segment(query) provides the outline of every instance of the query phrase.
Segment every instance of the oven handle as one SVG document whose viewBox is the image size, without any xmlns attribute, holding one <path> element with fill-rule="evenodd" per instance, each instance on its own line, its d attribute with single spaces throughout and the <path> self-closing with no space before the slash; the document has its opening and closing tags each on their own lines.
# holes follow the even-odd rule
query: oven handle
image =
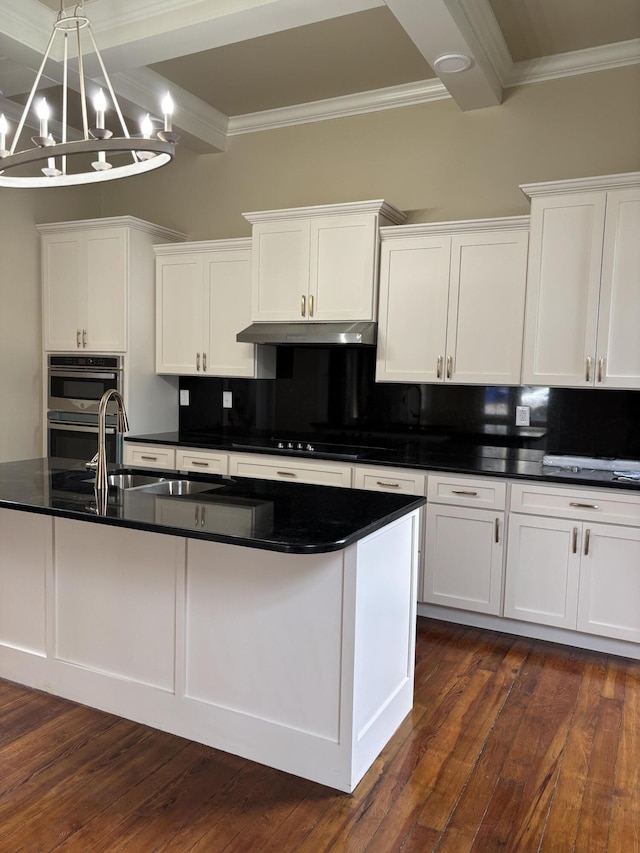
<svg viewBox="0 0 640 853">
<path fill-rule="evenodd" d="M 98 426 L 93 426 L 79 425 L 60 422 L 48 421 L 48 429 L 54 430 L 65 431 L 89 433 L 98 434 Z M 116 433 L 116 429 L 113 427 L 105 427 L 105 434 L 112 435 Z"/>
<path fill-rule="evenodd" d="M 93 372 L 79 369 L 79 370 L 68 369 L 64 370 L 49 368 L 48 373 L 50 377 L 59 377 L 63 378 L 68 377 L 76 378 L 81 377 L 88 379 L 110 379 L 117 380 L 122 373 L 122 371 L 103 372 Z"/>
</svg>

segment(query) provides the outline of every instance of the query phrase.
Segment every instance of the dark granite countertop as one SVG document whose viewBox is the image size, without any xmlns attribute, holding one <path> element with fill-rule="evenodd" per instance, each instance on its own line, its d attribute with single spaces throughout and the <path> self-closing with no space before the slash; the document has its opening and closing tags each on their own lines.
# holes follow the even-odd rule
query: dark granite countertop
<svg viewBox="0 0 640 853">
<path fill-rule="evenodd" d="M 189 479 L 202 483 L 207 489 L 194 495 L 168 496 L 114 488 L 110 489 L 105 514 L 98 514 L 91 473 L 85 469 L 84 462 L 64 459 L 33 459 L 0 464 L 0 507 L 58 516 L 79 520 L 228 543 L 288 553 L 324 553 L 342 549 L 424 504 L 424 497 L 359 491 L 333 487 L 209 475 L 189 475 Z M 123 466 L 111 465 L 110 470 L 132 470 Z M 174 471 L 163 473 L 169 479 L 177 479 Z M 148 470 L 140 470 L 141 475 L 156 473 Z"/>
<path fill-rule="evenodd" d="M 352 464 L 377 465 L 465 475 L 498 476 L 513 479 L 538 480 L 544 482 L 623 489 L 640 492 L 640 481 L 627 482 L 614 479 L 611 471 L 597 471 L 586 468 L 579 471 L 563 470 L 542 465 L 544 451 L 517 447 L 443 440 L 439 435 L 430 438 L 399 440 L 390 443 L 386 449 L 380 449 L 368 455 L 366 452 L 355 460 L 344 460 Z M 308 454 L 298 454 L 288 450 L 282 451 L 235 446 L 244 440 L 235 436 L 197 434 L 190 436 L 180 435 L 177 431 L 147 435 L 127 436 L 126 441 L 236 452 L 255 452 L 295 458 L 310 458 Z M 334 457 L 316 453 L 312 458 L 336 460 Z M 363 442 L 367 445 L 376 444 L 377 438 L 368 438 Z"/>
</svg>

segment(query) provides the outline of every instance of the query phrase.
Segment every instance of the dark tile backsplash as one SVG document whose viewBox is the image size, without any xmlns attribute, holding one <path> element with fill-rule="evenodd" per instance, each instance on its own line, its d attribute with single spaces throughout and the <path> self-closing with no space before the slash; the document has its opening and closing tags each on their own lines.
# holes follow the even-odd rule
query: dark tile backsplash
<svg viewBox="0 0 640 853">
<path fill-rule="evenodd" d="M 518 445 L 557 453 L 640 458 L 640 391 L 618 391 L 587 389 L 552 389 L 540 387 L 518 387 L 375 383 L 375 350 L 371 348 L 336 347 L 278 347 L 277 379 L 255 380 L 180 377 L 180 388 L 190 391 L 190 406 L 180 408 L 180 429 L 182 433 L 258 433 L 267 436 L 324 436 L 330 437 L 401 436 L 455 435 L 462 442 Z M 531 429 L 521 429 L 514 426 L 516 404 L 531 406 Z M 233 408 L 222 409 L 222 390 L 233 392 Z"/>
</svg>

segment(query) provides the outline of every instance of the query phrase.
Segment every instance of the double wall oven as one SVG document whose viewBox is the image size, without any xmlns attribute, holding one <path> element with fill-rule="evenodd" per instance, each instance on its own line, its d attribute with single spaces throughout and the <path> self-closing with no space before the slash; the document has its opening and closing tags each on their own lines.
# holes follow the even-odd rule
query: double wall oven
<svg viewBox="0 0 640 853">
<path fill-rule="evenodd" d="M 47 438 L 48 456 L 90 460 L 97 450 L 98 432 L 98 411 L 100 400 L 106 391 L 113 388 L 123 394 L 124 356 L 89 356 L 57 354 L 50 354 L 48 358 L 47 375 Z M 120 462 L 122 458 L 122 436 L 116 431 L 116 403 L 110 400 L 107 409 L 106 428 L 107 458 L 109 462 Z"/>
</svg>

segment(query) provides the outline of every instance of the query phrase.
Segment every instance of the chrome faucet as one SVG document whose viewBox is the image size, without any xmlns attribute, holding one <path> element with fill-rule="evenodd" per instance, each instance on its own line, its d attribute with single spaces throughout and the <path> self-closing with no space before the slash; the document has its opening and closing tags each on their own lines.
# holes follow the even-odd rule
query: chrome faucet
<svg viewBox="0 0 640 853">
<path fill-rule="evenodd" d="M 86 463 L 86 467 L 96 469 L 95 492 L 106 492 L 107 488 L 106 430 L 106 413 L 108 402 L 112 396 L 115 400 L 117 408 L 117 430 L 122 433 L 126 432 L 129 428 L 127 415 L 121 393 L 115 389 L 109 389 L 103 395 L 100 401 L 98 415 L 98 449 L 91 461 Z"/>
</svg>

